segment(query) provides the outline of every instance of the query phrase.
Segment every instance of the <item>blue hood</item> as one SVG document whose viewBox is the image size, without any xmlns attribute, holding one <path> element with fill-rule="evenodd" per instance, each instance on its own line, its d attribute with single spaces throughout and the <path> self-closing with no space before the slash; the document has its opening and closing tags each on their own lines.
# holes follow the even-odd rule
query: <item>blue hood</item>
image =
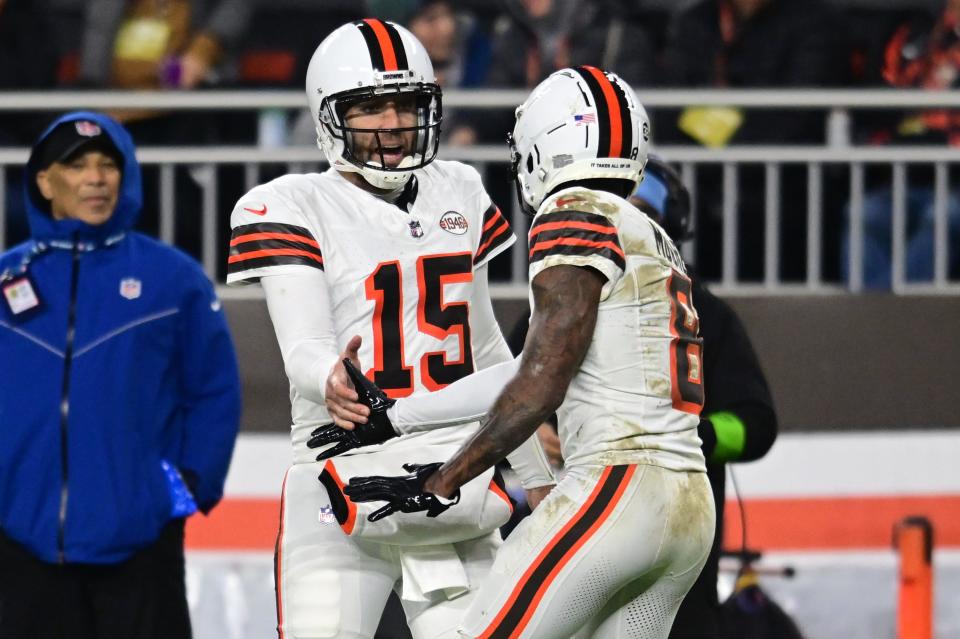
<svg viewBox="0 0 960 639">
<path fill-rule="evenodd" d="M 140 168 L 135 156 L 135 149 L 131 136 L 118 122 L 107 116 L 96 112 L 76 111 L 67 114 L 57 119 L 44 131 L 35 144 L 34 149 L 61 123 L 79 120 L 91 120 L 97 122 L 109 136 L 124 158 L 119 195 L 116 208 L 111 218 L 102 225 L 94 226 L 78 220 L 54 220 L 49 211 L 48 203 L 40 194 L 36 186 L 36 172 L 33 167 L 28 167 L 24 175 L 24 199 L 26 203 L 30 228 L 33 239 L 39 241 L 48 241 L 58 239 L 72 239 L 76 234 L 82 240 L 98 243 L 108 238 L 133 227 L 142 207 L 143 200 Z"/>
</svg>

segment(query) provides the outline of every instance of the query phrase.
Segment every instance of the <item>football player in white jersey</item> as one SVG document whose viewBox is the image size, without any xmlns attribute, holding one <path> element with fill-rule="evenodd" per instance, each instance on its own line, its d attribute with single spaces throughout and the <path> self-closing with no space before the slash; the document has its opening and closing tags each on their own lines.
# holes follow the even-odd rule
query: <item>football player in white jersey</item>
<svg viewBox="0 0 960 639">
<path fill-rule="evenodd" d="M 401 472 L 401 463 L 425 451 L 451 456 L 478 425 L 398 437 L 376 447 L 353 450 L 350 444 L 322 449 L 334 395 L 357 399 L 340 362 L 340 352 L 355 353 L 373 365 L 365 373 L 394 398 L 430 393 L 472 372 L 512 358 L 494 318 L 487 285 L 487 263 L 515 241 L 506 219 L 488 197 L 475 170 L 463 164 L 436 160 L 441 112 L 441 94 L 422 44 L 404 28 L 386 21 L 368 19 L 340 26 L 318 46 L 307 71 L 306 89 L 320 147 L 332 167 L 322 174 L 287 175 L 250 190 L 232 211 L 228 284 L 261 283 L 291 385 L 293 464 L 285 477 L 276 558 L 278 631 L 281 638 L 372 638 L 391 588 L 400 594 L 414 638 L 452 637 L 477 581 L 488 571 L 501 540 L 497 529 L 510 514 L 510 502 L 492 475 L 477 477 L 474 493 L 435 526 L 397 525 L 394 517 L 377 526 L 359 517 L 338 491 L 354 473 Z M 530 439 L 511 460 L 529 490 L 541 497 L 555 481 L 535 439 Z M 462 522 L 449 525 L 463 511 Z"/>
<path fill-rule="evenodd" d="M 696 427 L 704 399 L 698 322 L 683 261 L 667 233 L 625 199 L 636 189 L 646 158 L 649 131 L 646 113 L 628 85 L 614 75 L 590 66 L 557 71 L 539 85 L 519 108 L 511 146 L 518 191 L 523 204 L 535 213 L 529 237 L 531 324 L 523 352 L 518 360 L 476 373 L 431 396 L 375 405 L 368 422 L 355 425 L 352 434 L 390 423 L 397 432 L 429 430 L 486 413 L 481 429 L 448 462 L 409 467 L 409 476 L 355 478 L 345 490 L 350 500 L 360 503 L 387 501 L 382 513 L 418 511 L 456 498 L 459 488 L 530 435 L 547 416 L 556 411 L 565 469 L 558 485 L 504 543 L 491 572 L 463 620 L 462 636 L 490 638 L 636 637 L 666 639 L 680 603 L 701 570 L 711 548 L 715 514 Z M 433 462 L 422 454 L 409 461 Z"/>
</svg>

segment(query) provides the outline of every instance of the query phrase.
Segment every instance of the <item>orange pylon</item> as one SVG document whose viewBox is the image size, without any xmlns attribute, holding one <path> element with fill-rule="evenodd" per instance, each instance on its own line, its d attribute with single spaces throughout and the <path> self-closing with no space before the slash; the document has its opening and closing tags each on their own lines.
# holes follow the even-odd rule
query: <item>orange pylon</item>
<svg viewBox="0 0 960 639">
<path fill-rule="evenodd" d="M 897 639 L 933 639 L 933 573 L 932 566 L 933 532 L 932 524 L 927 518 L 919 516 L 905 518 L 894 526 L 894 547 L 898 551 L 900 564 L 899 578 Z"/>
</svg>

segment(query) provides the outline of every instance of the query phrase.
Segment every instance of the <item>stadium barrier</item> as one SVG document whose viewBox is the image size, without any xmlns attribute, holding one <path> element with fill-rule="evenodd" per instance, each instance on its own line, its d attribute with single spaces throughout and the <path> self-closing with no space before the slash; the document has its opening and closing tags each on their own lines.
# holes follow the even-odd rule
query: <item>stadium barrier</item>
<svg viewBox="0 0 960 639">
<path fill-rule="evenodd" d="M 949 147 L 868 147 L 851 145 L 851 113 L 857 110 L 960 107 L 959 93 L 889 90 L 642 90 L 641 100 L 649 109 L 694 106 L 729 106 L 747 109 L 822 110 L 826 144 L 811 146 L 732 146 L 716 150 L 686 145 L 656 147 L 656 152 L 679 165 L 696 203 L 697 173 L 709 165 L 722 166 L 722 245 L 718 292 L 747 295 L 859 292 L 863 289 L 863 258 L 865 170 L 877 166 L 890 168 L 893 199 L 892 276 L 894 292 L 916 294 L 957 294 L 960 283 L 950 277 L 947 220 L 950 168 L 960 163 L 960 152 Z M 173 242 L 180 219 L 174 209 L 174 166 L 189 166 L 202 192 L 200 258 L 212 278 L 218 273 L 218 233 L 227 223 L 228 211 L 220 210 L 218 166 L 243 165 L 245 189 L 259 183 L 263 165 L 285 165 L 288 171 L 316 170 L 324 164 L 316 147 L 280 147 L 288 111 L 304 108 L 301 91 L 261 91 L 135 92 L 0 92 L 0 111 L 48 111 L 82 108 L 102 109 L 131 108 L 196 111 L 258 111 L 260 145 L 252 147 L 231 146 L 141 148 L 138 155 L 143 164 L 159 166 L 159 237 Z M 934 168 L 935 215 L 934 238 L 934 278 L 930 283 L 906 282 L 906 264 L 908 167 L 925 164 Z M 842 166 L 848 175 L 849 211 L 849 277 L 846 283 L 825 280 L 822 272 L 825 211 L 825 168 Z M 805 277 L 799 283 L 781 278 L 782 193 L 781 176 L 786 165 L 802 165 L 806 171 L 806 234 Z M 764 166 L 763 273 L 761 281 L 745 281 L 738 276 L 738 258 L 741 246 L 738 174 L 747 164 Z M 444 97 L 446 108 L 497 109 L 513 108 L 527 96 L 523 90 L 451 90 Z M 483 174 L 489 166 L 508 162 L 505 148 L 498 145 L 443 148 L 441 157 L 473 163 Z M 0 249 L 5 245 L 7 171 L 26 162 L 26 149 L 0 150 Z M 509 281 L 494 292 L 503 297 L 525 297 L 526 257 L 522 241 L 513 246 Z M 515 207 L 510 218 L 519 235 L 526 230 L 526 221 Z M 696 252 L 696 237 L 682 247 L 688 259 Z"/>
</svg>

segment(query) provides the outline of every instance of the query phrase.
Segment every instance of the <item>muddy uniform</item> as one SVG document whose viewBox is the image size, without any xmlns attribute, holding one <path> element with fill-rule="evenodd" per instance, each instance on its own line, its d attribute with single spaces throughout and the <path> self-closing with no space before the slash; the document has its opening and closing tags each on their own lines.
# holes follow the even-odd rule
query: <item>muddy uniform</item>
<svg viewBox="0 0 960 639">
<path fill-rule="evenodd" d="M 468 612 L 460 632 L 467 637 L 569 637 L 582 627 L 577 636 L 665 638 L 682 598 L 697 577 L 709 552 L 714 530 L 714 509 L 696 428 L 704 398 L 698 321 L 682 259 L 663 230 L 626 201 L 609 193 L 572 188 L 561 191 L 543 202 L 530 230 L 530 281 L 542 270 L 558 264 L 595 268 L 606 277 L 592 343 L 556 414 L 566 471 L 555 489 L 511 535 L 500 549 L 491 573 Z"/>
</svg>

